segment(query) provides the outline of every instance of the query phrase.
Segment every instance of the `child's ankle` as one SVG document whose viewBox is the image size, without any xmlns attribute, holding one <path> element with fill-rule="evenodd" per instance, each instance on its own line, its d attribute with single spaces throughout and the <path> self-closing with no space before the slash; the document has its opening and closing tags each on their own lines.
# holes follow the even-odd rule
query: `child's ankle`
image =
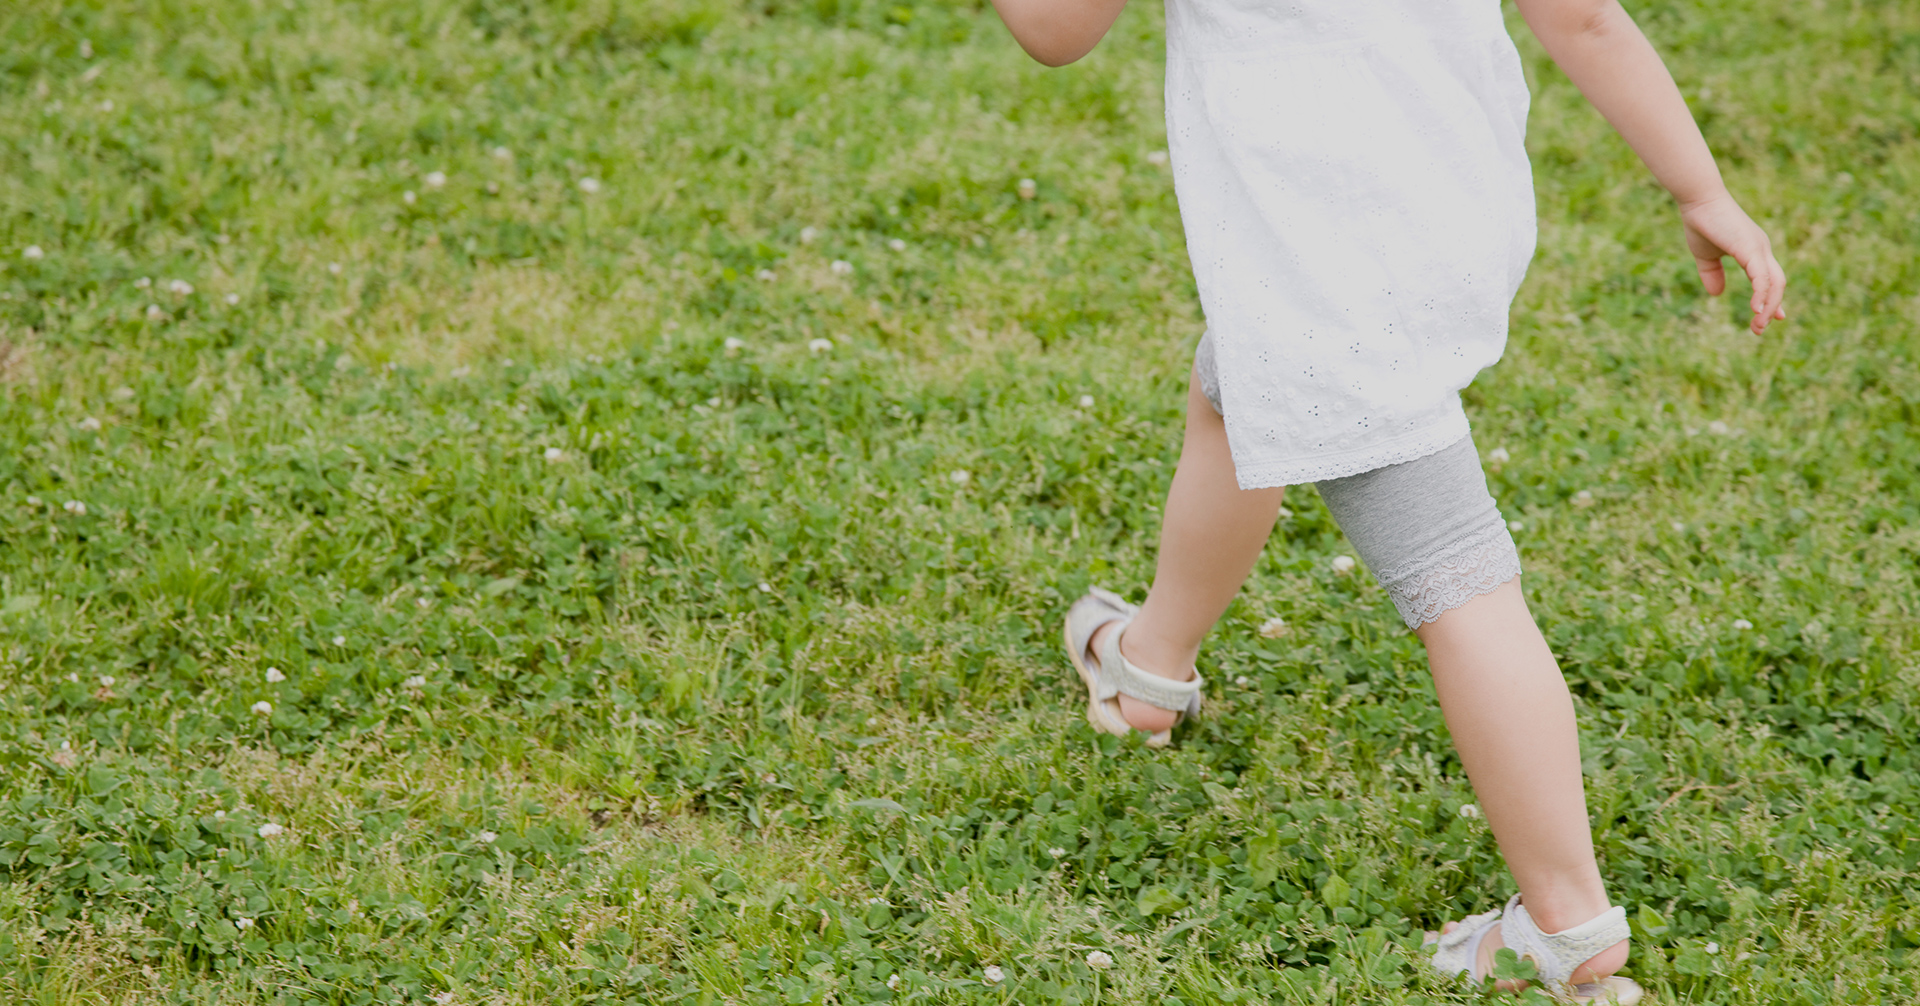
<svg viewBox="0 0 1920 1006">
<path fill-rule="evenodd" d="M 1132 634 L 1121 636 L 1120 649 L 1125 659 L 1141 670 L 1172 680 L 1190 680 L 1194 675 L 1191 659 L 1182 664 L 1154 659 L 1152 646 L 1144 647 L 1148 661 L 1141 661 L 1142 648 Z M 1150 733 L 1157 733 L 1173 726 L 1179 717 L 1179 712 L 1166 710 L 1126 695 L 1118 697 L 1122 717 L 1132 728 Z M 1112 634 L 1122 630 L 1118 623 L 1110 623 L 1095 632 L 1089 641 L 1089 654 L 1097 663 Z M 1185 666 L 1183 672 L 1167 673 L 1163 668 Z"/>
<path fill-rule="evenodd" d="M 1140 670 L 1174 681 L 1188 681 L 1196 677 L 1195 662 L 1197 653 L 1160 646 L 1151 636 L 1130 631 L 1121 637 L 1120 648 L 1122 656 Z"/>
</svg>

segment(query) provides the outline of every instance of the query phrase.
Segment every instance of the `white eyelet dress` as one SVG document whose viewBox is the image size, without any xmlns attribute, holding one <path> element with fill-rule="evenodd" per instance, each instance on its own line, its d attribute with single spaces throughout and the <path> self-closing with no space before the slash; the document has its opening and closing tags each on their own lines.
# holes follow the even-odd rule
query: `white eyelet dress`
<svg viewBox="0 0 1920 1006">
<path fill-rule="evenodd" d="M 1175 185 L 1217 371 L 1220 399 L 1239 484 L 1248 489 L 1329 480 L 1427 456 L 1466 437 L 1469 428 L 1457 393 L 1504 351 L 1509 307 L 1534 250 L 1535 222 L 1530 168 L 1523 142 L 1529 97 L 1517 53 L 1505 29 L 1498 0 L 1167 0 L 1166 108 Z"/>
</svg>

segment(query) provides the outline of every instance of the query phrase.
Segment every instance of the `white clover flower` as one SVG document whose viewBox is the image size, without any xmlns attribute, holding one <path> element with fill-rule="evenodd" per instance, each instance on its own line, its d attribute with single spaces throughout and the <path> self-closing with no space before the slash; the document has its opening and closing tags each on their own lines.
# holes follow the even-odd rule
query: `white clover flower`
<svg viewBox="0 0 1920 1006">
<path fill-rule="evenodd" d="M 1719 943 L 1710 941 L 1703 948 L 1706 953 L 1710 955 L 1717 954 L 1720 950 Z"/>
<path fill-rule="evenodd" d="M 830 271 L 836 275 L 852 275 L 854 268 L 851 263 L 845 260 L 837 259 L 830 264 Z"/>
<path fill-rule="evenodd" d="M 1459 817 L 1470 819 L 1477 819 L 1480 815 L 1480 810 L 1476 805 L 1470 803 L 1461 805 L 1458 811 Z"/>
<path fill-rule="evenodd" d="M 490 844 L 497 840 L 498 836 L 495 832 L 488 830 L 482 830 L 475 835 L 476 839 L 483 844 Z"/>
<path fill-rule="evenodd" d="M 439 188 L 445 185 L 448 177 L 442 172 L 437 170 L 424 175 L 423 182 L 427 188 Z"/>
<path fill-rule="evenodd" d="M 889 249 L 895 252 L 904 252 L 907 248 L 907 244 L 903 239 L 895 238 L 887 242 Z"/>
<path fill-rule="evenodd" d="M 286 681 L 286 676 L 278 667 L 271 667 L 266 670 L 264 677 L 268 683 L 278 683 Z"/>
<path fill-rule="evenodd" d="M 22 251 L 22 256 L 27 259 L 31 260 L 35 260 L 43 258 L 45 253 L 41 247 L 36 245 L 28 245 Z"/>
<path fill-rule="evenodd" d="M 581 192 L 590 195 L 598 193 L 601 189 L 601 182 L 595 178 L 589 177 L 584 177 L 578 180 L 577 185 Z"/>
<path fill-rule="evenodd" d="M 557 462 L 563 460 L 565 456 L 565 451 L 558 447 L 549 447 L 544 450 L 543 455 L 544 460 L 551 462 Z"/>
<path fill-rule="evenodd" d="M 1114 962 L 1113 957 L 1104 951 L 1095 950 L 1089 952 L 1085 958 L 1087 965 L 1091 968 L 1104 971 L 1111 967 Z"/>
<path fill-rule="evenodd" d="M 102 427 L 101 421 L 94 417 L 89 416 L 81 419 L 77 424 L 79 429 L 90 432 L 99 431 Z"/>
<path fill-rule="evenodd" d="M 708 399 L 706 403 L 709 408 L 719 408 L 723 403 L 723 399 L 719 396 L 716 395 Z"/>
<path fill-rule="evenodd" d="M 1234 682 L 1236 686 L 1245 688 L 1251 686 L 1252 682 L 1250 678 L 1244 675 L 1242 675 L 1235 678 Z"/>
<path fill-rule="evenodd" d="M 832 341 L 826 338 L 814 338 L 808 342 L 808 349 L 814 353 L 820 353 L 829 351 L 833 349 L 834 345 Z"/>
<path fill-rule="evenodd" d="M 1278 508 L 1277 515 L 1279 519 L 1287 519 L 1294 516 L 1294 512 L 1289 508 L 1282 506 Z"/>
<path fill-rule="evenodd" d="M 99 682 L 102 687 L 110 688 L 116 683 L 116 677 L 109 675 L 104 675 L 99 677 Z"/>
<path fill-rule="evenodd" d="M 471 372 L 471 367 L 464 365 L 453 368 L 450 372 L 450 376 L 456 379 L 463 378 L 469 376 Z"/>
<path fill-rule="evenodd" d="M 988 965 L 983 972 L 983 979 L 986 984 L 991 985 L 995 985 L 1005 980 L 1005 973 L 998 965 Z"/>
<path fill-rule="evenodd" d="M 886 981 L 887 988 L 891 990 L 897 990 L 900 986 L 902 982 L 901 978 L 897 973 L 891 975 Z"/>
<path fill-rule="evenodd" d="M 1290 628 L 1282 617 L 1276 616 L 1266 620 L 1259 626 L 1258 631 L 1263 638 L 1273 639 L 1282 637 L 1290 633 Z"/>
<path fill-rule="evenodd" d="M 1149 152 L 1145 155 L 1146 162 L 1158 166 L 1166 165 L 1170 159 L 1168 151 L 1161 149 L 1157 149 Z"/>
<path fill-rule="evenodd" d="M 1508 522 L 1508 527 L 1511 532 L 1519 532 L 1524 530 L 1525 524 L 1521 521 L 1516 519 Z"/>
<path fill-rule="evenodd" d="M 505 146 L 494 146 L 491 151 L 491 156 L 500 160 L 511 160 L 513 156 L 512 152 Z"/>
<path fill-rule="evenodd" d="M 25 502 L 30 506 L 40 506 L 43 502 L 38 496 L 30 495 L 26 497 Z"/>
<path fill-rule="evenodd" d="M 1710 421 L 1707 427 L 1708 432 L 1717 435 L 1727 435 L 1730 431 L 1728 424 L 1723 421 L 1718 420 Z"/>
<path fill-rule="evenodd" d="M 745 341 L 737 337 L 727 337 L 723 343 L 724 350 L 729 354 L 736 354 L 745 347 Z"/>
<path fill-rule="evenodd" d="M 799 240 L 804 244 L 810 244 L 818 237 L 819 233 L 818 229 L 812 226 L 802 227 L 802 229 L 799 233 Z"/>
<path fill-rule="evenodd" d="M 417 197 L 415 192 L 411 190 L 405 190 L 402 195 L 403 202 L 409 205 L 415 204 Z"/>
<path fill-rule="evenodd" d="M 174 279 L 167 282 L 167 287 L 168 291 L 178 296 L 185 296 L 194 293 L 194 288 L 191 283 L 181 279 Z"/>
<path fill-rule="evenodd" d="M 250 708 L 253 714 L 259 716 L 270 716 L 274 708 L 271 702 L 264 700 L 255 702 Z"/>
<path fill-rule="evenodd" d="M 257 831 L 257 835 L 261 838 L 270 838 L 282 834 L 285 830 L 283 826 L 276 823 L 269 822 L 260 825 Z"/>
<path fill-rule="evenodd" d="M 104 99 L 99 102 L 98 108 L 102 112 L 111 112 L 114 108 L 114 102 L 110 99 Z"/>
<path fill-rule="evenodd" d="M 761 593 L 772 594 L 773 592 L 773 588 L 771 584 L 763 581 L 757 584 L 757 588 Z"/>
<path fill-rule="evenodd" d="M 1037 196 L 1037 181 L 1031 178 L 1023 178 L 1018 181 L 1016 188 L 1019 198 L 1023 200 L 1034 200 Z"/>
<path fill-rule="evenodd" d="M 1089 394 L 1079 395 L 1078 404 L 1080 408 L 1087 409 L 1094 407 L 1095 403 L 1095 398 Z"/>
<path fill-rule="evenodd" d="M 956 485 L 966 485 L 971 480 L 971 474 L 967 470 L 962 469 L 952 471 L 948 477 L 950 482 Z"/>
<path fill-rule="evenodd" d="M 164 312 L 157 304 L 149 304 L 145 310 L 145 316 L 150 321 L 160 321 L 165 317 Z"/>
<path fill-rule="evenodd" d="M 217 819 L 224 819 L 227 813 L 223 810 L 215 810 L 213 816 Z"/>
<path fill-rule="evenodd" d="M 252 928 L 255 923 L 255 919 L 244 917 L 234 919 L 233 924 L 237 929 L 244 930 Z"/>
<path fill-rule="evenodd" d="M 1063 847 L 1050 847 L 1047 851 L 1047 855 L 1053 858 L 1058 859 L 1064 857 L 1067 852 Z"/>
<path fill-rule="evenodd" d="M 1580 490 L 1573 496 L 1572 501 L 1574 506 L 1583 508 L 1592 506 L 1595 501 L 1592 493 L 1587 490 Z"/>
<path fill-rule="evenodd" d="M 86 515 L 88 511 L 85 503 L 77 500 L 70 500 L 63 503 L 63 508 L 66 512 L 81 516 Z"/>
<path fill-rule="evenodd" d="M 757 272 L 756 277 L 763 282 L 772 282 L 777 280 L 777 275 L 773 270 L 763 268 Z"/>
<path fill-rule="evenodd" d="M 242 299 L 238 293 L 228 293 L 225 298 L 225 302 L 230 306 L 238 305 Z"/>
<path fill-rule="evenodd" d="M 1510 455 L 1507 449 L 1503 447 L 1496 447 L 1488 454 L 1488 461 L 1497 465 L 1507 463 L 1510 459 Z"/>
<path fill-rule="evenodd" d="M 347 642 L 345 635 L 335 635 L 331 641 L 334 646 L 339 647 L 345 646 Z"/>
<path fill-rule="evenodd" d="M 403 687 L 410 689 L 417 689 L 424 688 L 427 683 L 426 677 L 420 675 L 412 675 L 403 681 Z"/>
<path fill-rule="evenodd" d="M 1352 556 L 1340 555 L 1331 560 L 1331 567 L 1336 573 L 1345 574 L 1354 569 L 1356 565 L 1356 561 Z"/>
<path fill-rule="evenodd" d="M 1738 631 L 1747 631 L 1753 629 L 1754 623 L 1744 618 L 1737 618 L 1731 623 L 1731 627 Z"/>
<path fill-rule="evenodd" d="M 136 279 L 132 285 L 137 289 L 149 289 L 152 285 L 152 279 L 144 276 Z"/>
<path fill-rule="evenodd" d="M 326 268 L 331 275 L 338 276 L 342 274 L 344 270 L 343 264 L 336 262 L 328 264 Z"/>
</svg>

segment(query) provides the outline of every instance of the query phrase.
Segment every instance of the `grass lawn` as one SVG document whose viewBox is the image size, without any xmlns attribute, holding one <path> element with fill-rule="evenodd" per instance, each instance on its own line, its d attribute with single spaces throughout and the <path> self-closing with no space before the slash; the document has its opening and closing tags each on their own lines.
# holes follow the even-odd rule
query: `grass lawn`
<svg viewBox="0 0 1920 1006">
<path fill-rule="evenodd" d="M 1512 889 L 1441 722 L 1419 648 L 1369 577 L 1332 568 L 1347 547 L 1310 488 L 1295 490 L 1268 554 L 1203 655 L 1209 710 L 1164 754 L 1090 731 L 1057 644 L 1057 619 L 1089 582 L 1142 594 L 1177 446 L 1189 352 L 1202 327 L 1163 156 L 1159 8 L 1140 0 L 1091 59 L 1059 71 L 1029 63 L 986 7 L 927 0 L 101 0 L 0 9 L 0 1001 L 40 1003 L 1433 1003 L 1474 997 L 1423 972 L 1417 930 L 1501 902 Z M 1515 22 L 1531 83 L 1541 239 L 1504 360 L 1467 393 L 1496 496 L 1518 527 L 1531 598 L 1576 692 L 1602 869 L 1636 926 L 1632 973 L 1663 1003 L 1915 1003 L 1920 979 L 1920 5 L 1852 0 L 1652 0 L 1635 11 L 1669 59 L 1735 190 L 1782 247 L 1793 320 L 1758 339 L 1743 331 L 1745 282 L 1722 302 L 1701 297 L 1666 197 Z"/>
</svg>

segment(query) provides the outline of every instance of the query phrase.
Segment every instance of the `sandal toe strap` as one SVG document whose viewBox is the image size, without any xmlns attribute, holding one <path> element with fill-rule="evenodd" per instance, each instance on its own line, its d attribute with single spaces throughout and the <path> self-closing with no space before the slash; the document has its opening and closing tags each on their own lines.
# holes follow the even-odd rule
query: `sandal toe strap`
<svg viewBox="0 0 1920 1006">
<path fill-rule="evenodd" d="M 1503 940 L 1519 956 L 1533 960 L 1541 981 L 1552 987 L 1565 985 L 1579 966 L 1606 949 L 1631 936 L 1624 907 L 1616 906 L 1586 922 L 1558 933 L 1545 933 L 1534 923 L 1516 894 L 1506 906 Z"/>
<path fill-rule="evenodd" d="M 1443 974 L 1452 975 L 1466 974 L 1476 979 L 1484 976 L 1476 974 L 1478 949 L 1487 932 L 1501 920 L 1502 912 L 1497 909 L 1491 911 L 1468 916 L 1458 921 L 1452 930 L 1439 934 L 1437 941 L 1429 944 L 1434 950 L 1431 958 L 1433 966 Z"/>
<path fill-rule="evenodd" d="M 1069 645 L 1077 652 L 1084 651 L 1093 635 L 1103 626 L 1114 621 L 1130 621 L 1138 609 L 1116 593 L 1094 586 L 1068 612 Z"/>
</svg>

